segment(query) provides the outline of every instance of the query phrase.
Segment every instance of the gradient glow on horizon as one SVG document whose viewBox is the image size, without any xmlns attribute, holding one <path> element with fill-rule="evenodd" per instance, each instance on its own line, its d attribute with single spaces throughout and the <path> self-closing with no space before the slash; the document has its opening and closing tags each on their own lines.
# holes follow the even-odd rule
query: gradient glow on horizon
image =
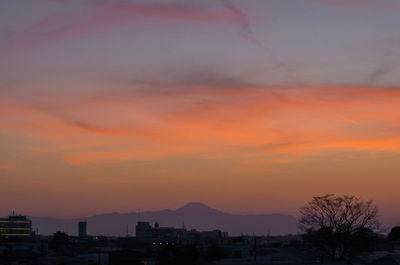
<svg viewBox="0 0 400 265">
<path fill-rule="evenodd" d="M 14 209 L 20 213 L 37 216 L 74 217 L 114 211 L 127 211 L 176 208 L 190 201 L 201 201 L 214 208 L 236 213 L 284 213 L 296 215 L 297 209 L 312 197 L 328 193 L 351 194 L 376 201 L 380 208 L 383 222 L 392 224 L 400 221 L 398 186 L 400 181 L 400 3 L 396 0 L 286 0 L 222 1 L 56 0 L 6 0 L 0 2 L 0 215 L 6 215 Z"/>
</svg>

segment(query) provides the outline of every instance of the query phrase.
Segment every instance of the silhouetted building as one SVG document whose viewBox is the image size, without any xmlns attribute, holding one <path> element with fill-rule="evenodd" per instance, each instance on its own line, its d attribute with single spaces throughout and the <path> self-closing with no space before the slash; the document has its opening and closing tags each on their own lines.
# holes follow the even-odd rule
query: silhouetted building
<svg viewBox="0 0 400 265">
<path fill-rule="evenodd" d="M 86 221 L 82 221 L 78 223 L 78 233 L 79 237 L 86 237 L 87 235 L 87 223 Z"/>
<path fill-rule="evenodd" d="M 149 222 L 138 222 L 136 226 L 136 237 L 141 238 L 152 238 L 152 227 L 151 227 Z"/>
<path fill-rule="evenodd" d="M 26 216 L 16 215 L 12 215 L 7 218 L 4 218 L 0 219 L 0 237 L 3 238 L 26 238 L 32 235 L 32 225 L 31 220 L 27 219 L 27 217 Z"/>
<path fill-rule="evenodd" d="M 155 223 L 155 227 L 151 227 L 150 223 L 148 222 L 138 222 L 136 226 L 136 237 L 139 238 L 145 238 L 149 239 L 150 238 L 157 239 L 176 238 L 182 238 L 186 230 L 184 229 L 179 229 L 171 227 L 160 227 L 158 223 Z"/>
</svg>

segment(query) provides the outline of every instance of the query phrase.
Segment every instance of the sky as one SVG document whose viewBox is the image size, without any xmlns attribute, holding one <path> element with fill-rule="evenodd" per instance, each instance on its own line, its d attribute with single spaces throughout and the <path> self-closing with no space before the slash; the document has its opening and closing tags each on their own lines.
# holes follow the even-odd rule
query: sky
<svg viewBox="0 0 400 265">
<path fill-rule="evenodd" d="M 315 196 L 327 194 L 352 194 L 367 199 L 373 199 L 380 209 L 381 219 L 387 223 L 400 222 L 398 187 L 400 180 L 400 2 L 395 0 L 96 0 L 1 0 L 0 8 L 0 215 L 6 215 L 12 211 L 32 216 L 75 217 L 115 211 L 121 212 L 177 208 L 190 201 L 201 201 L 211 207 L 234 213 L 281 213 L 298 215 L 298 208 Z"/>
</svg>

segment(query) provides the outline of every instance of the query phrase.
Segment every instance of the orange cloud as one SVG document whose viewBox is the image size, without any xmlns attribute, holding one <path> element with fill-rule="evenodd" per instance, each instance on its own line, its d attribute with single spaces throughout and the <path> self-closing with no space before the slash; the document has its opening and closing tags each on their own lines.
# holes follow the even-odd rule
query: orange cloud
<svg viewBox="0 0 400 265">
<path fill-rule="evenodd" d="M 68 163 L 73 165 L 77 165 L 88 164 L 97 162 L 102 161 L 112 161 L 116 159 L 119 160 L 126 158 L 127 154 L 123 152 L 103 152 L 83 151 L 79 151 L 81 152 L 77 152 L 67 153 L 63 155 L 63 159 Z"/>
<path fill-rule="evenodd" d="M 0 164 L 0 169 L 9 170 L 15 170 L 16 168 L 16 166 L 12 164 Z"/>
<path fill-rule="evenodd" d="M 61 96 L 58 101 L 64 106 L 38 107 L 36 103 L 12 105 L 2 104 L 3 122 L 0 127 L 4 131 L 16 131 L 47 143 L 48 149 L 59 154 L 68 164 L 81 165 L 117 161 L 157 159 L 172 156 L 188 156 L 203 159 L 236 159 L 257 164 L 280 163 L 331 151 L 398 152 L 400 145 L 400 128 L 393 127 L 400 119 L 400 92 L 397 88 L 374 87 L 270 87 L 246 85 L 223 89 L 208 85 L 175 84 L 176 92 L 168 93 L 154 88 L 146 91 L 132 91 L 127 94 L 122 90 L 113 93 L 99 92 L 94 95 L 87 95 L 82 100 L 82 94 L 76 94 L 77 102 L 71 96 L 65 104 Z"/>
</svg>

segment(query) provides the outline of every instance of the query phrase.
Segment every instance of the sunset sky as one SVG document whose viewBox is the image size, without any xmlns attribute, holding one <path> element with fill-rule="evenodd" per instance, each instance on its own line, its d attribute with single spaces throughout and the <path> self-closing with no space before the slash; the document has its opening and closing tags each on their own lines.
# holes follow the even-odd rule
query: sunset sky
<svg viewBox="0 0 400 265">
<path fill-rule="evenodd" d="M 116 211 L 123 212 L 175 208 L 191 201 L 200 201 L 214 208 L 234 213 L 281 213 L 298 215 L 298 208 L 314 196 L 328 193 L 351 194 L 374 200 L 380 208 L 384 223 L 400 222 L 400 0 L 100 0 L 1 0 L 0 8 L 0 217 L 13 211 L 32 216 L 76 217 Z"/>
</svg>

